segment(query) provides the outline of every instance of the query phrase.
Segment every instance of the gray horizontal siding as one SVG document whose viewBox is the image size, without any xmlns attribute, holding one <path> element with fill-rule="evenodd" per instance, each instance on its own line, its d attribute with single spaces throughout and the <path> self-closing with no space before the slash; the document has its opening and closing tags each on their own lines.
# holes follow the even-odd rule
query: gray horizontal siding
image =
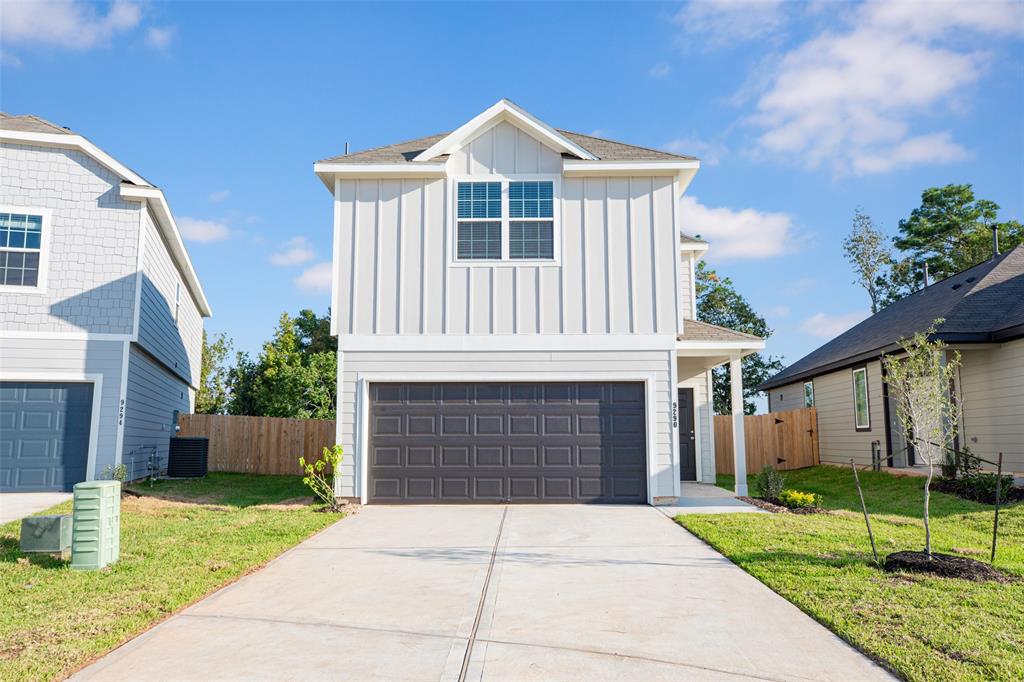
<svg viewBox="0 0 1024 682">
<path fill-rule="evenodd" d="M 179 378 L 169 372 L 134 345 L 129 352 L 128 377 L 125 416 L 123 463 L 127 466 L 130 480 L 147 475 L 150 453 L 155 449 L 162 467 L 166 467 L 170 438 L 173 434 L 173 416 L 175 409 L 184 414 L 190 411 L 188 386 Z"/>
</svg>

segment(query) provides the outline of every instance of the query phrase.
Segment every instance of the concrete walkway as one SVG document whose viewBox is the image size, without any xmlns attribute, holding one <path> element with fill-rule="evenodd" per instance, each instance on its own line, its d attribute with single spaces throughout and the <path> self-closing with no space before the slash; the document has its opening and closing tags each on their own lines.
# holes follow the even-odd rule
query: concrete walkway
<svg viewBox="0 0 1024 682">
<path fill-rule="evenodd" d="M 879 680 L 892 678 L 838 638 L 650 506 L 559 506 L 369 507 L 335 525 L 255 573 L 168 620 L 81 672 L 76 680 L 328 680 L 574 680 Z"/>
<path fill-rule="evenodd" d="M 709 484 L 703 484 L 692 482 L 683 482 L 681 488 L 681 494 L 676 505 L 670 506 L 661 506 L 657 508 L 671 519 L 680 514 L 711 514 L 734 513 L 769 513 L 734 497 L 734 492 Z"/>
<path fill-rule="evenodd" d="M 72 493 L 57 492 L 53 493 L 47 492 L 40 493 L 0 493 L 0 523 L 4 523 L 22 518 L 44 510 L 68 500 L 72 497 Z"/>
</svg>

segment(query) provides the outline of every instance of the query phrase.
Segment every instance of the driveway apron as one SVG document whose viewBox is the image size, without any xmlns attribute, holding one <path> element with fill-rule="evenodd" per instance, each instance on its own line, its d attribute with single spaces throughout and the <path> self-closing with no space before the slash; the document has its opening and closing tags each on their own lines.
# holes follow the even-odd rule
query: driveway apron
<svg viewBox="0 0 1024 682">
<path fill-rule="evenodd" d="M 633 679 L 656 680 L 872 680 L 892 678 L 854 649 L 650 506 L 537 506 L 370 506 L 313 537 L 262 569 L 178 614 L 81 671 L 75 679 L 106 680 L 377 679 L 420 680 Z"/>
</svg>

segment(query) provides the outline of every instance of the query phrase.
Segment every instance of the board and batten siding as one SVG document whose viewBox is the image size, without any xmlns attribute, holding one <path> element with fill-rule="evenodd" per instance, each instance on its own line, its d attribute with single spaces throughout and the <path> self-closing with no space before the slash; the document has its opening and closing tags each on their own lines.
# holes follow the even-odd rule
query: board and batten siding
<svg viewBox="0 0 1024 682">
<path fill-rule="evenodd" d="M 452 262 L 452 179 L 347 179 L 337 182 L 335 256 L 337 277 L 333 305 L 339 335 L 673 334 L 679 329 L 679 309 L 689 316 L 689 275 L 679 275 L 677 268 L 689 268 L 689 259 L 680 260 L 675 227 L 675 187 L 670 177 L 560 178 L 560 220 L 555 223 L 561 259 L 548 265 L 477 261 L 471 264 Z M 485 132 L 448 159 L 450 175 L 561 173 L 561 157 L 524 132 L 505 122 Z"/>
<path fill-rule="evenodd" d="M 360 495 L 357 435 L 359 431 L 357 404 L 360 378 L 387 375 L 389 381 L 504 381 L 520 375 L 523 381 L 565 381 L 567 377 L 591 375 L 600 371 L 603 381 L 635 381 L 642 376 L 653 376 L 656 404 L 647 408 L 654 421 L 654 430 L 648 448 L 653 470 L 649 479 L 651 496 L 674 496 L 674 476 L 669 405 L 676 387 L 670 385 L 670 362 L 674 362 L 674 351 L 482 351 L 458 352 L 436 351 L 344 351 L 339 354 L 338 434 L 345 454 L 336 483 L 339 496 L 351 497 Z"/>
<path fill-rule="evenodd" d="M 165 240 L 147 211 L 143 218 L 144 241 L 138 340 L 145 349 L 190 385 L 198 386 L 201 358 L 203 321 L 197 305 L 172 258 Z M 176 296 L 180 296 L 177 322 L 175 318 Z"/>
<path fill-rule="evenodd" d="M 995 348 L 974 350 L 961 349 L 961 366 L 957 383 L 963 408 L 960 443 L 979 455 L 994 460 L 1000 451 L 1004 456 L 1004 470 L 1024 473 L 1024 338 L 1003 344 Z"/>
<path fill-rule="evenodd" d="M 884 453 L 886 446 L 882 378 L 880 361 L 876 360 L 866 363 L 869 402 L 870 430 L 858 431 L 855 427 L 853 368 L 848 368 L 813 377 L 814 395 L 817 412 L 820 462 L 847 465 L 852 457 L 858 464 L 871 465 L 871 442 L 880 441 Z M 803 381 L 770 390 L 771 412 L 803 408 Z"/>
<path fill-rule="evenodd" d="M 115 464 L 118 432 L 118 420 L 124 341 L 63 338 L 0 338 L 0 378 L 5 377 L 20 381 L 62 381 L 61 375 L 98 375 L 102 377 L 98 433 L 94 471 L 86 471 L 88 479 L 97 478 L 105 466 Z"/>
</svg>

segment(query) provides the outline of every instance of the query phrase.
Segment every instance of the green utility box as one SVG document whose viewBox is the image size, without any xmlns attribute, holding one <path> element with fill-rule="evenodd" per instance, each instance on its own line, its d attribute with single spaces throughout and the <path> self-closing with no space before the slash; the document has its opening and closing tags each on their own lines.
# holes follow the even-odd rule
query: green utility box
<svg viewBox="0 0 1024 682">
<path fill-rule="evenodd" d="M 51 515 L 28 517 L 21 520 L 20 548 L 23 553 L 65 553 L 70 549 L 72 541 L 72 517 L 69 513 L 64 515 Z"/>
<path fill-rule="evenodd" d="M 74 487 L 73 513 L 72 550 L 71 568 L 77 570 L 96 570 L 116 561 L 119 556 L 120 516 L 120 503 L 121 483 L 115 480 L 78 482 Z"/>
</svg>

